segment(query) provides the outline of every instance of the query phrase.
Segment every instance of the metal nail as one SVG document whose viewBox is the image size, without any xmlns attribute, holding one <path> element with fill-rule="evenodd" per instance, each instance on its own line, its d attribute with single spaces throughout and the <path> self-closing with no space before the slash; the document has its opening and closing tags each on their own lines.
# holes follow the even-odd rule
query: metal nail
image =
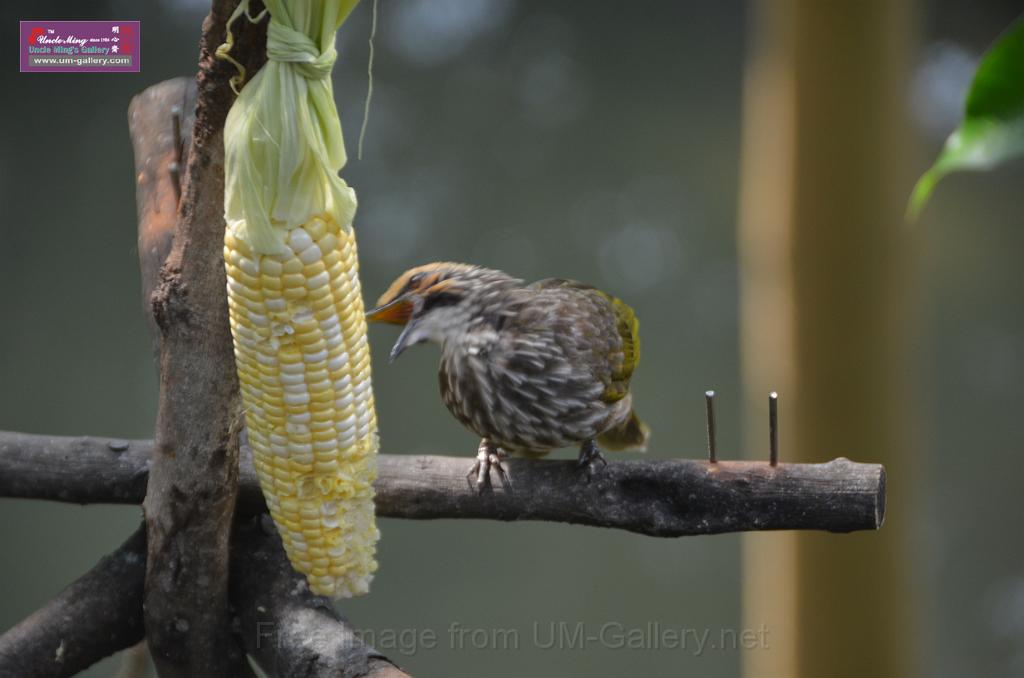
<svg viewBox="0 0 1024 678">
<path fill-rule="evenodd" d="M 715 393 L 712 389 L 705 392 L 707 424 L 708 454 L 708 459 L 710 463 L 717 463 L 717 456 L 716 437 L 714 407 L 714 401 Z"/>
<path fill-rule="evenodd" d="M 181 127 L 182 121 L 182 109 L 180 105 L 175 105 L 171 107 L 173 141 L 176 154 L 176 161 L 180 164 L 182 158 L 183 148 Z"/>
<path fill-rule="evenodd" d="M 168 164 L 168 170 L 171 176 L 173 186 L 177 200 L 181 199 L 181 165 L 183 153 L 183 145 L 181 128 L 182 120 L 182 109 L 180 105 L 176 105 L 171 108 L 172 124 L 172 137 L 176 160 Z"/>
</svg>

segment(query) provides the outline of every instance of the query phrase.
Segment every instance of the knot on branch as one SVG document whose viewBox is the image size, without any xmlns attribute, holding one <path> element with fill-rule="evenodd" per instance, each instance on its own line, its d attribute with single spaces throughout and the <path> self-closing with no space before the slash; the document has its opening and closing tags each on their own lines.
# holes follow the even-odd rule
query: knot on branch
<svg viewBox="0 0 1024 678">
<path fill-rule="evenodd" d="M 165 267 L 161 272 L 160 281 L 150 298 L 151 309 L 154 319 L 162 334 L 166 336 L 173 326 L 186 327 L 191 326 L 192 314 L 188 304 L 188 292 L 187 285 L 182 281 L 180 269 L 169 269 Z"/>
</svg>

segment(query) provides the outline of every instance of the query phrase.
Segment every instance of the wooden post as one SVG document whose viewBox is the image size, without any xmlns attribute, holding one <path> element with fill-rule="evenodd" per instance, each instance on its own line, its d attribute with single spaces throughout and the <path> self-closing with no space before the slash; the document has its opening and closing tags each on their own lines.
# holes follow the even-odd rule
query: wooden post
<svg viewBox="0 0 1024 678">
<path fill-rule="evenodd" d="M 911 612 L 914 608 L 907 557 L 910 519 L 908 431 L 914 427 L 907 397 L 910 257 L 901 212 L 913 178 L 905 171 L 908 143 L 904 122 L 906 69 L 912 47 L 912 9 L 907 3 L 878 0 L 829 4 L 814 0 L 781 0 L 754 4 L 753 47 L 746 74 L 740 225 L 742 349 L 748 419 L 748 449 L 767 448 L 767 394 L 777 389 L 782 397 L 782 459 L 806 463 L 849 450 L 871 450 L 886 467 L 892 490 L 888 524 L 878 533 L 839 538 L 822 535 L 748 535 L 745 539 L 745 627 L 766 628 L 767 647 L 751 650 L 744 656 L 746 676 L 761 678 L 873 676 L 914 676 L 916 652 Z"/>
</svg>

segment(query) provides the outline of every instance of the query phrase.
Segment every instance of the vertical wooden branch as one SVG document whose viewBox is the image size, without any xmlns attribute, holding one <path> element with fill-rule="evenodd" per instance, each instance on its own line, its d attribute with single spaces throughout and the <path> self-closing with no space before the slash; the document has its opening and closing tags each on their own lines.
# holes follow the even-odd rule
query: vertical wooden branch
<svg viewBox="0 0 1024 678">
<path fill-rule="evenodd" d="M 145 314 L 153 341 L 155 357 L 159 360 L 159 329 L 151 312 L 151 296 L 160 280 L 160 270 L 169 253 L 177 221 L 183 168 L 187 160 L 194 117 L 196 90 L 194 79 L 180 77 L 148 88 L 132 99 L 129 109 L 129 129 L 135 153 L 138 243 L 142 296 Z"/>
<path fill-rule="evenodd" d="M 236 72 L 233 66 L 215 58 L 215 50 L 225 39 L 225 23 L 236 3 L 216 0 L 203 26 L 195 119 L 182 186 L 173 245 L 151 298 L 152 310 L 160 336 L 160 393 L 154 453 L 144 506 L 148 539 L 148 563 L 145 587 L 145 618 L 148 643 L 160 675 L 194 678 L 252 675 L 242 652 L 230 635 L 228 601 L 229 536 L 237 491 L 239 410 L 238 392 L 227 313 L 222 253 L 223 231 L 223 125 L 234 96 L 227 82 Z M 235 56 L 255 72 L 263 55 L 264 30 L 242 21 L 233 28 L 238 41 Z"/>
</svg>

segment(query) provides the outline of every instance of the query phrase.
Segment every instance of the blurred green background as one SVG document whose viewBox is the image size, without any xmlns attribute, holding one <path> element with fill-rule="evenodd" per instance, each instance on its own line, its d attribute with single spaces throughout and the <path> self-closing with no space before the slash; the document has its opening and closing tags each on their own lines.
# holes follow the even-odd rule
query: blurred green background
<svg viewBox="0 0 1024 678">
<path fill-rule="evenodd" d="M 372 300 L 402 269 L 442 258 L 497 267 L 528 279 L 552 276 L 578 278 L 618 294 L 634 306 L 642 322 L 644 359 L 634 383 L 637 406 L 654 431 L 652 457 L 700 457 L 704 447 L 703 390 L 719 390 L 720 450 L 737 457 L 744 434 L 740 396 L 736 227 L 743 69 L 752 13 L 745 3 L 654 1 L 636 4 L 494 0 L 386 0 L 381 7 L 371 111 L 363 161 L 354 158 L 365 93 L 370 4 L 364 1 L 340 34 L 335 86 L 351 158 L 343 176 L 359 191 L 358 229 L 365 296 Z M 165 78 L 193 73 L 205 3 L 198 0 L 75 2 L 63 0 L 0 7 L 1 26 L 32 18 L 141 18 L 143 54 L 141 74 L 18 74 L 12 51 L 1 75 L 6 96 L 0 118 L 0 430 L 150 438 L 156 409 L 156 382 L 138 284 L 132 155 L 125 112 L 131 95 Z M 1024 547 L 1019 536 L 1024 361 L 1022 163 L 992 173 L 950 177 L 940 186 L 921 224 L 913 382 L 920 466 L 915 473 L 920 505 L 910 547 L 921 602 L 921 663 L 927 677 L 1024 675 Z M 601 647 L 560 651 L 541 647 L 553 625 L 584 623 L 591 634 L 607 623 L 711 631 L 742 630 L 740 536 L 660 540 L 612 531 L 538 523 L 381 521 L 380 570 L 371 595 L 342 605 L 357 627 L 374 632 L 381 648 L 419 675 L 650 675 L 735 676 L 742 656 L 736 647 L 636 650 Z M 0 500 L 0 630 L 15 624 L 124 539 L 138 525 L 140 509 Z M 962 97 L 979 54 L 1021 9 L 1018 2 L 936 0 L 917 4 L 914 61 L 904 99 L 922 151 L 913 168 L 923 170 L 958 119 Z M 377 397 L 385 452 L 474 454 L 476 441 L 449 416 L 436 393 L 437 350 L 424 346 L 387 365 L 392 330 L 371 327 Z M 475 636 L 462 629 L 515 630 L 518 650 L 473 649 Z M 387 649 L 384 634 L 433 631 L 437 647 Z M 118 662 L 108 659 L 86 675 L 112 675 Z M 851 457 L 874 462 L 868 449 Z"/>
</svg>

